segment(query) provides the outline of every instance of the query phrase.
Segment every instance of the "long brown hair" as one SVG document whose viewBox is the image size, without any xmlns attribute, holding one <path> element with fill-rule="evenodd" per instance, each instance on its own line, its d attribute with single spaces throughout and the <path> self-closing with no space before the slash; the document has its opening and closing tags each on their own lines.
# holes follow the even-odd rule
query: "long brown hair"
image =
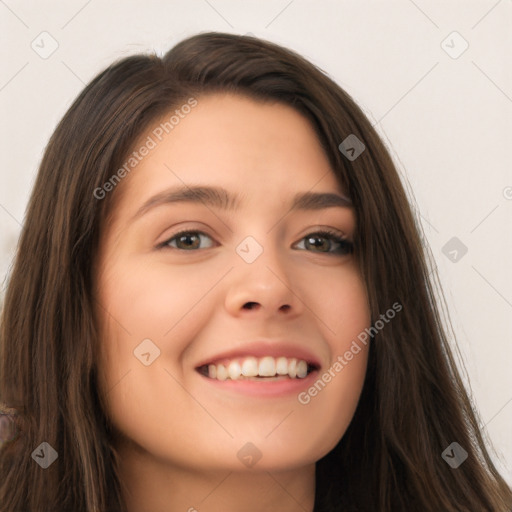
<svg viewBox="0 0 512 512">
<path fill-rule="evenodd" d="M 138 138 L 162 116 L 188 99 L 220 91 L 242 94 L 258 101 L 282 102 L 302 113 L 313 125 L 339 181 L 351 198 L 356 212 L 355 253 L 366 285 L 373 321 L 397 301 L 404 309 L 371 339 L 366 380 L 353 420 L 337 446 L 316 464 L 315 512 L 334 511 L 468 511 L 509 512 L 512 508 L 512 491 L 494 467 L 478 421 L 478 415 L 462 383 L 435 298 L 433 280 L 417 223 L 392 160 L 375 130 L 351 97 L 319 69 L 289 49 L 253 37 L 207 32 L 182 41 L 161 58 L 154 55 L 136 55 L 115 62 L 91 81 L 69 109 L 49 141 L 34 185 L 8 286 L 1 320 L 0 343 L 1 356 L 0 399 L 16 422 L 11 436 L 0 448 L 0 511 L 5 512 L 97 512 L 126 510 L 116 470 L 117 458 L 110 441 L 112 428 L 107 419 L 97 383 L 98 304 L 94 295 L 94 266 L 104 223 L 112 210 L 117 189 L 98 200 L 94 194 L 119 170 Z M 365 149 L 355 160 L 344 157 L 338 146 L 352 133 L 364 143 Z M 58 453 L 58 460 L 43 470 L 31 455 L 45 441 Z M 469 456 L 454 469 L 441 454 L 455 441 Z"/>
</svg>

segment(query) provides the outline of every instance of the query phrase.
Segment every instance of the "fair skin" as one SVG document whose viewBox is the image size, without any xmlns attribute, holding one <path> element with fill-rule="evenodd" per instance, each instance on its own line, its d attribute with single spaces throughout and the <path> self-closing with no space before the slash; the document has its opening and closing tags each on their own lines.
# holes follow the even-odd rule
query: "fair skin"
<svg viewBox="0 0 512 512">
<path fill-rule="evenodd" d="M 112 221 L 102 235 L 96 278 L 101 328 L 100 384 L 107 401 L 107 413 L 115 427 L 121 479 L 129 512 L 253 512 L 267 510 L 312 512 L 315 492 L 315 463 L 338 443 L 353 417 L 365 377 L 368 349 L 366 345 L 330 382 L 306 403 L 298 400 L 353 342 L 371 321 L 365 287 L 353 253 L 344 250 L 346 246 L 316 233 L 327 228 L 352 241 L 356 219 L 350 205 L 289 211 L 295 194 L 310 192 L 343 194 L 310 123 L 292 108 L 279 104 L 264 104 L 228 93 L 198 97 L 198 104 L 125 178 L 114 193 L 121 193 Z M 281 350 L 281 341 L 293 352 L 294 347 L 312 356 L 319 365 L 306 378 L 249 381 L 250 388 L 235 389 L 233 380 L 220 381 L 200 374 L 196 366 L 223 352 L 240 349 L 255 341 L 263 341 L 262 350 Z M 231 211 L 198 201 L 159 204 L 137 216 L 137 211 L 148 199 L 174 186 L 218 186 L 241 198 L 239 206 Z M 146 366 L 133 353 L 145 338 L 155 345 L 143 345 L 146 360 L 160 350 L 160 356 Z M 295 387 L 280 392 L 262 393 L 285 380 Z M 259 246 L 263 251 L 250 263 L 240 255 L 255 254 Z M 187 238 L 172 236 L 182 230 L 192 231 Z M 248 459 L 243 456 L 261 457 L 254 464 Z"/>
</svg>

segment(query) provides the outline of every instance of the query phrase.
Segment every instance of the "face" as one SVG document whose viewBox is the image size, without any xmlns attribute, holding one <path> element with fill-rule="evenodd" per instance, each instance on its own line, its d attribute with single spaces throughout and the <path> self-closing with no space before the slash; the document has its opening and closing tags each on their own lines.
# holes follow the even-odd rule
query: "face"
<svg viewBox="0 0 512 512">
<path fill-rule="evenodd" d="M 353 417 L 366 372 L 368 346 L 353 341 L 371 322 L 365 286 L 350 248 L 356 219 L 309 122 L 293 109 L 280 104 L 260 103 L 239 96 L 217 94 L 198 98 L 198 103 L 160 142 L 151 128 L 141 139 L 151 136 L 157 143 L 113 192 L 120 193 L 112 221 L 102 235 L 96 279 L 101 335 L 99 359 L 100 384 L 107 401 L 107 412 L 120 438 L 149 456 L 177 468 L 246 471 L 251 467 L 276 470 L 310 465 L 330 451 L 340 440 Z M 223 192 L 191 192 L 194 187 L 215 187 Z"/>
</svg>

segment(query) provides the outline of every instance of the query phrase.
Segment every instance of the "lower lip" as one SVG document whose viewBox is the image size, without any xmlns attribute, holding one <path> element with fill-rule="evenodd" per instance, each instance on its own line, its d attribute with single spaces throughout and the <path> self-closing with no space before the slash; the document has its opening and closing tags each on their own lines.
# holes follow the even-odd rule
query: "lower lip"
<svg viewBox="0 0 512 512">
<path fill-rule="evenodd" d="M 235 380 L 227 379 L 223 381 L 216 379 L 212 379 L 201 374 L 200 377 L 218 389 L 228 391 L 232 391 L 242 394 L 251 396 L 274 397 L 288 396 L 297 394 L 312 384 L 317 378 L 319 371 L 314 369 L 304 378 L 285 379 L 276 381 L 264 380 L 259 381 L 253 380 Z"/>
</svg>

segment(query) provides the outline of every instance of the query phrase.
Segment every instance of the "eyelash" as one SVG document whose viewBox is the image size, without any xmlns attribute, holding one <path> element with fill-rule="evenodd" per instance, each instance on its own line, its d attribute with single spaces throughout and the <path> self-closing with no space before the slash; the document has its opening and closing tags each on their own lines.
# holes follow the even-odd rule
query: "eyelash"
<svg viewBox="0 0 512 512">
<path fill-rule="evenodd" d="M 322 238 L 326 238 L 336 243 L 342 245 L 341 253 L 337 251 L 331 251 L 325 252 L 319 251 L 318 254 L 323 254 L 338 255 L 342 256 L 350 254 L 354 251 L 354 243 L 345 238 L 339 236 L 336 232 L 326 229 L 324 230 L 315 231 L 303 237 L 300 241 L 313 237 Z M 209 235 L 199 230 L 183 230 L 176 233 L 170 238 L 163 242 L 157 245 L 157 249 L 167 249 L 176 250 L 184 252 L 193 252 L 199 249 L 188 250 L 171 247 L 170 248 L 169 243 L 183 235 L 189 234 L 199 235 L 203 235 L 211 239 Z M 307 251 L 310 252 L 317 252 L 315 251 Z"/>
</svg>

